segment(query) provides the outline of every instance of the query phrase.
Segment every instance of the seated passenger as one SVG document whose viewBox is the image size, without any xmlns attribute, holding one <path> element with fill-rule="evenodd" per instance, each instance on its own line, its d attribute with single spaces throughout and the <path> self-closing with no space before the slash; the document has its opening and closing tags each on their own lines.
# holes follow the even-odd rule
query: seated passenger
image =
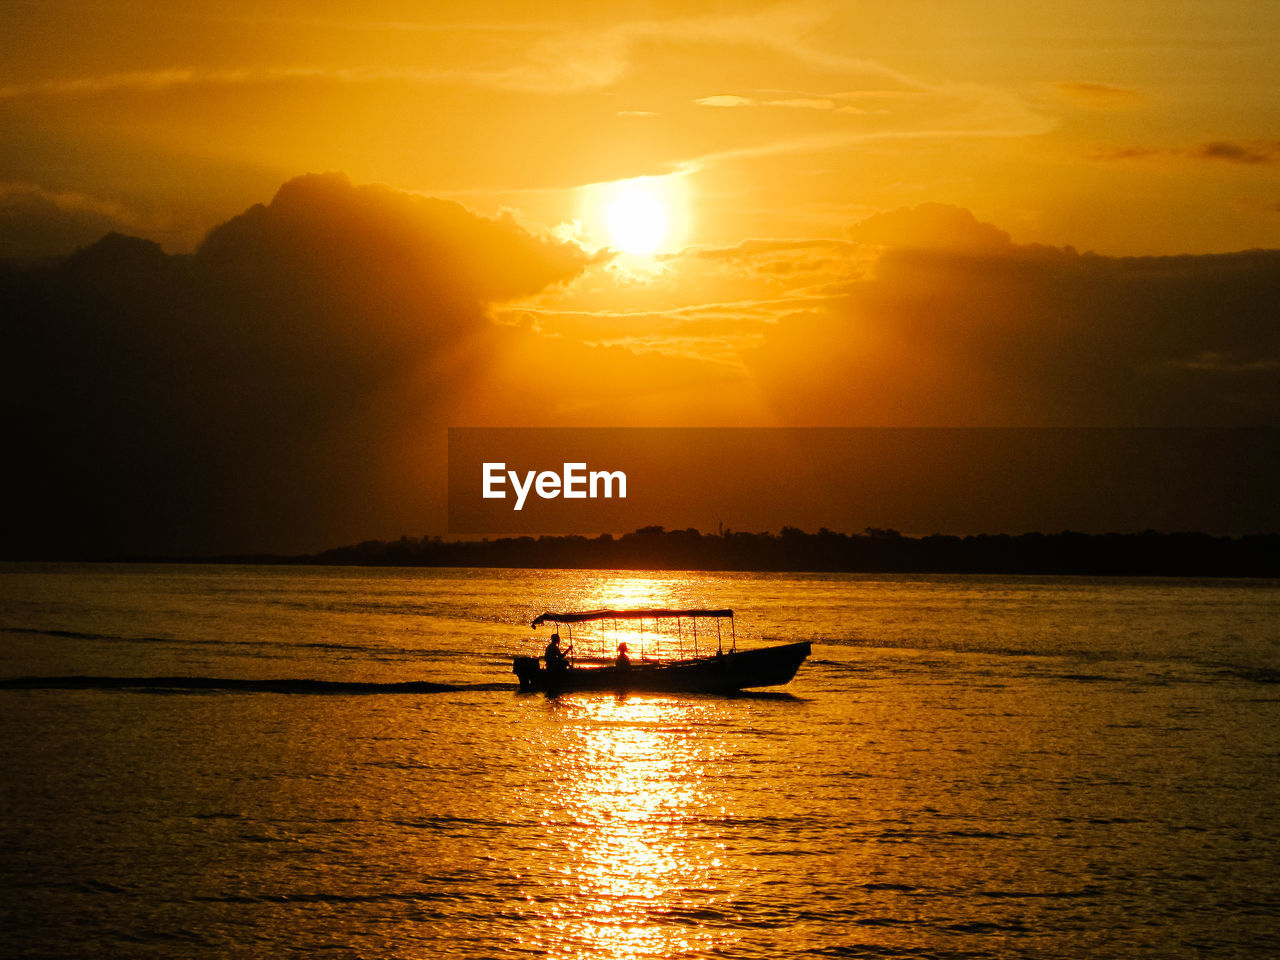
<svg viewBox="0 0 1280 960">
<path fill-rule="evenodd" d="M 619 669 L 629 669 L 631 665 L 627 650 L 627 644 L 624 642 L 618 645 L 618 654 L 616 660 L 616 667 Z"/>
</svg>

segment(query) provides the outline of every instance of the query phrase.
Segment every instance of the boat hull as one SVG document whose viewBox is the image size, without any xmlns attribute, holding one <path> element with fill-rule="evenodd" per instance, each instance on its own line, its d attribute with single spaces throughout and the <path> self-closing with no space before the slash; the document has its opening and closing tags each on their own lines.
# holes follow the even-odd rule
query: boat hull
<svg viewBox="0 0 1280 960">
<path fill-rule="evenodd" d="M 714 656 L 659 664 L 633 663 L 628 669 L 614 666 L 569 668 L 559 671 L 546 671 L 535 657 L 515 657 L 512 671 L 519 677 L 521 689 L 558 693 L 581 691 L 618 691 L 729 693 L 745 689 L 782 685 L 789 682 L 810 652 L 810 643 L 802 642 L 758 649 L 725 653 Z"/>
</svg>

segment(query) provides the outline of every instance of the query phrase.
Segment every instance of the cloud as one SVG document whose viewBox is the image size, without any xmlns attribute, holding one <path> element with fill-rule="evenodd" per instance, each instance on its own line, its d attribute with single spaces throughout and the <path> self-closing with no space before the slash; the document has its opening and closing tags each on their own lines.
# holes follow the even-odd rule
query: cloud
<svg viewBox="0 0 1280 960">
<path fill-rule="evenodd" d="M 339 175 L 293 179 L 266 205 L 258 205 L 214 230 L 193 256 L 170 256 L 148 241 L 113 234 L 59 263 L 0 271 L 5 348 L 2 362 L 10 474 L 26 507 L 6 531 L 4 548 L 24 552 L 157 554 L 230 550 L 313 548 L 374 529 L 412 529 L 431 520 L 433 429 L 459 408 L 505 346 L 503 332 L 486 318 L 489 305 L 572 279 L 588 261 L 580 248 L 531 236 L 508 218 L 482 219 L 456 204 L 373 186 L 356 188 Z"/>
<path fill-rule="evenodd" d="M 991 224 L 981 222 L 968 210 L 948 205 L 931 203 L 913 208 L 877 213 L 859 222 L 847 231 L 851 240 L 891 248 L 942 250 L 973 253 L 1006 254 L 1014 250 L 1010 235 Z"/>
<path fill-rule="evenodd" d="M 106 233 L 137 229 L 140 225 L 138 217 L 121 205 L 77 193 L 49 191 L 33 184 L 15 183 L 0 183 L 0 259 L 22 261 L 64 254 L 71 249 L 90 244 Z"/>
<path fill-rule="evenodd" d="M 869 279 L 848 286 L 844 295 L 785 318 L 767 329 L 758 348 L 745 357 L 748 366 L 787 422 L 862 425 L 1028 425 L 1099 426 L 1276 425 L 1280 420 L 1280 330 L 1273 321 L 1280 301 L 1280 250 L 1182 257 L 1112 258 L 1062 248 L 1015 244 L 1002 232 L 959 209 L 929 207 L 874 216 L 849 231 L 852 238 L 887 243 Z"/>
<path fill-rule="evenodd" d="M 1280 140 L 1264 139 L 1253 139 L 1241 141 L 1213 141 L 1189 147 L 1149 147 L 1135 146 L 1110 149 L 1096 153 L 1093 159 L 1104 160 L 1124 160 L 1172 157 L 1224 162 L 1245 165 L 1268 165 L 1280 163 Z"/>
<path fill-rule="evenodd" d="M 684 255 L 704 260 L 747 264 L 753 269 L 784 273 L 795 273 L 824 269 L 826 265 L 852 259 L 857 245 L 851 241 L 828 238 L 757 239 L 744 240 L 730 246 L 701 246 L 688 248 Z"/>
<path fill-rule="evenodd" d="M 1130 146 L 1130 147 L 1109 148 L 1097 151 L 1092 155 L 1092 159 L 1100 161 L 1106 161 L 1139 160 L 1168 155 L 1172 152 L 1158 148 Z"/>
<path fill-rule="evenodd" d="M 733 95 L 716 95 L 695 100 L 694 102 L 700 105 L 706 106 L 723 108 L 728 107 L 749 106 L 755 103 L 753 100 L 739 96 Z"/>
<path fill-rule="evenodd" d="M 213 85 L 222 86 L 272 83 L 284 80 L 334 77 L 350 79 L 355 76 L 370 76 L 362 71 L 334 71 L 313 67 L 294 66 L 290 67 L 262 67 L 219 70 L 188 68 L 170 68 L 157 70 L 117 72 L 20 84 L 11 84 L 0 87 L 0 100 L 13 100 L 37 97 L 66 97 L 95 96 L 119 92 L 152 93 L 193 85 Z"/>
<path fill-rule="evenodd" d="M 825 111 L 833 111 L 842 109 L 836 102 L 831 99 L 823 97 L 793 97 L 768 101 L 766 105 L 780 107 Z"/>
<path fill-rule="evenodd" d="M 734 94 L 718 94 L 693 100 L 693 104 L 720 110 L 785 110 L 808 115 L 814 120 L 799 132 L 779 134 L 780 124 L 757 127 L 755 139 L 686 159 L 680 167 L 687 171 L 706 169 L 727 162 L 792 153 L 814 153 L 846 149 L 857 144 L 920 140 L 954 140 L 1040 136 L 1052 130 L 1057 121 L 1036 109 L 1017 93 L 983 84 L 964 83 L 928 85 L 917 82 L 897 88 L 830 93 L 791 92 L 765 99 Z"/>
<path fill-rule="evenodd" d="M 1190 151 L 1190 155 L 1195 157 L 1244 164 L 1272 164 L 1280 162 L 1280 140 L 1253 140 L 1244 142 L 1234 141 L 1215 141 L 1204 144 Z"/>
<path fill-rule="evenodd" d="M 274 197 L 215 228 L 193 255 L 167 255 L 154 243 L 114 233 L 60 261 L 0 267 L 0 400 L 6 408 L 7 474 L 17 502 L 0 544 L 7 555 L 94 556 L 302 549 L 442 529 L 443 436 L 450 425 L 1273 425 L 1280 420 L 1280 251 L 1208 256 L 1115 258 L 1022 243 L 963 209 L 934 205 L 872 215 L 833 238 L 759 238 L 728 246 L 691 248 L 662 261 L 651 282 L 626 281 L 577 246 L 531 235 L 509 218 L 483 218 L 454 203 L 315 174 L 288 182 Z"/>
<path fill-rule="evenodd" d="M 844 238 L 753 239 L 729 246 L 692 247 L 663 260 L 664 272 L 640 287 L 609 286 L 609 272 L 594 266 L 561 293 L 541 296 L 536 307 L 516 306 L 542 334 L 692 360 L 700 357 L 743 373 L 728 389 L 766 401 L 759 422 L 801 425 L 1116 426 L 1266 425 L 1280 422 L 1280 334 L 1272 321 L 1280 298 L 1280 252 L 1253 250 L 1231 255 L 1123 258 L 1078 253 L 1074 248 L 1016 243 L 1008 233 L 953 205 L 929 204 L 875 214 L 847 228 Z"/>
<path fill-rule="evenodd" d="M 0 100 L 94 97 L 120 93 L 153 94 L 186 87 L 235 87 L 276 85 L 291 82 L 350 84 L 404 83 L 428 86 L 459 84 L 502 90 L 552 94 L 578 93 L 608 87 L 622 76 L 628 66 L 617 44 L 589 43 L 581 38 L 556 36 L 530 46 L 524 57 L 513 64 L 491 67 L 418 68 L 363 64 L 341 67 L 299 65 L 269 65 L 223 70 L 190 67 L 145 71 L 131 71 L 0 86 Z"/>
<path fill-rule="evenodd" d="M 229 69 L 212 69 L 193 64 L 150 70 L 121 71 L 11 83 L 0 87 L 0 100 L 94 96 L 118 92 L 144 94 L 197 85 L 232 86 L 272 84 L 284 81 L 359 83 L 394 81 L 428 85 L 459 84 L 506 91 L 553 95 L 577 94 L 608 88 L 635 70 L 647 46 L 666 43 L 747 48 L 823 70 L 868 76 L 897 85 L 919 86 L 915 80 L 877 61 L 831 53 L 807 40 L 830 15 L 821 4 L 775 3 L 747 13 L 624 19 L 589 28 L 557 19 L 492 23 L 478 22 L 444 23 L 260 16 L 216 18 L 255 31 L 296 30 L 303 27 L 340 28 L 363 32 L 423 33 L 447 46 L 449 63 L 429 67 L 368 61 L 342 65 L 311 63 L 262 63 Z"/>
<path fill-rule="evenodd" d="M 1143 97 L 1135 90 L 1097 82 L 1068 81 L 1055 83 L 1052 87 L 1065 99 L 1089 108 L 1105 110 L 1129 108 L 1141 104 Z"/>
<path fill-rule="evenodd" d="M 834 113 L 861 114 L 867 113 L 864 109 L 846 102 L 841 102 L 840 95 L 802 95 L 776 97 L 767 99 L 751 98 L 735 95 L 719 95 L 695 99 L 694 103 L 703 106 L 723 108 L 734 107 L 765 107 L 795 109 Z"/>
</svg>

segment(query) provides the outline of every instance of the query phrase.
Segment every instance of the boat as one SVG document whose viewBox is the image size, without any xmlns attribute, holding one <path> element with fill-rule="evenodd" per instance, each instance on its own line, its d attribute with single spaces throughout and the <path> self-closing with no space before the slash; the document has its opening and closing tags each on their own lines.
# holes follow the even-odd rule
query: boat
<svg viewBox="0 0 1280 960">
<path fill-rule="evenodd" d="M 581 691 L 615 691 L 731 693 L 747 689 L 784 685 L 790 681 L 811 651 L 808 641 L 738 651 L 731 609 L 650 609 L 602 610 L 561 613 L 543 613 L 533 620 L 530 628 L 551 624 L 568 628 L 567 654 L 573 651 L 573 625 L 596 621 L 614 621 L 615 639 L 626 622 L 627 638 L 641 637 L 639 658 L 563 657 L 558 665 L 545 666 L 537 656 L 513 656 L 513 669 L 522 690 L 553 694 Z M 674 658 L 648 657 L 644 636 L 645 620 L 676 621 L 675 642 L 680 653 Z M 697 621 L 709 618 L 715 622 L 715 653 L 698 655 Z M 726 619 L 730 626 L 730 649 L 725 650 L 721 625 Z M 684 619 L 691 619 L 691 634 L 684 634 Z M 691 658 L 684 655 L 691 641 L 694 654 Z M 639 620 L 638 635 L 628 624 Z M 629 644 L 625 642 L 617 646 L 625 652 Z M 673 639 L 668 635 L 666 641 L 669 647 Z"/>
</svg>

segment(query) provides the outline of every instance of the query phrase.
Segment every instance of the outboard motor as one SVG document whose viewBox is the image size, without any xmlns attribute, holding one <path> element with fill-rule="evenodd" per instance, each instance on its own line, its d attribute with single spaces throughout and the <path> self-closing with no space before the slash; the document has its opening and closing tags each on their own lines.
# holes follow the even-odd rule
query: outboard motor
<svg viewBox="0 0 1280 960">
<path fill-rule="evenodd" d="M 530 690 L 539 688 L 538 678 L 541 672 L 539 658 L 526 656 L 513 657 L 513 673 L 518 677 L 520 689 L 525 690 Z"/>
</svg>

